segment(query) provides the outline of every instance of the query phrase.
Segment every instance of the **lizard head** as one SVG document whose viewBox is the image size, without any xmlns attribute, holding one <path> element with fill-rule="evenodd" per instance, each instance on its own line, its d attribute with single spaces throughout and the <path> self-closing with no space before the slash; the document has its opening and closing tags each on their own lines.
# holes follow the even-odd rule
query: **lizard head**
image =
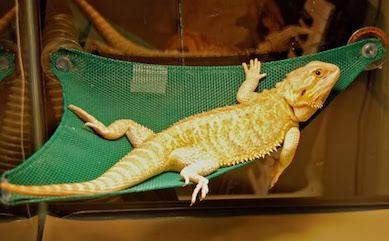
<svg viewBox="0 0 389 241">
<path fill-rule="evenodd" d="M 332 88 L 337 81 L 340 75 L 340 71 L 339 67 L 333 64 L 317 61 L 312 61 L 306 65 L 287 74 L 285 80 L 279 83 L 276 87 L 292 108 L 298 121 L 307 121 L 318 109 L 322 107 Z"/>
</svg>

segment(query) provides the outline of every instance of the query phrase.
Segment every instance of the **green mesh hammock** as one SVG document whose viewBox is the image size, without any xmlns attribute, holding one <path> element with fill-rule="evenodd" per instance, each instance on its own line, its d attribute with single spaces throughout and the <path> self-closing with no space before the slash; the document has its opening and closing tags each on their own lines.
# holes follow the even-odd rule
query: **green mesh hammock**
<svg viewBox="0 0 389 241">
<path fill-rule="evenodd" d="M 236 103 L 235 95 L 245 76 L 241 66 L 174 66 L 145 64 L 115 60 L 93 55 L 79 51 L 61 49 L 52 56 L 52 63 L 56 63 L 58 58 L 65 56 L 71 60 L 72 66 L 69 71 L 61 71 L 52 64 L 53 71 L 62 83 L 65 107 L 71 104 L 79 106 L 87 111 L 106 124 L 118 119 L 130 118 L 158 132 L 184 117 L 207 110 Z M 131 150 L 131 146 L 125 137 L 115 141 L 108 141 L 101 138 L 84 126 L 83 122 L 73 113 L 65 108 L 64 116 L 56 132 L 42 148 L 20 166 L 3 174 L 2 178 L 12 183 L 28 185 L 81 182 L 94 179 L 107 170 L 124 155 Z M 335 87 L 334 93 L 344 90 L 369 64 L 382 58 L 385 52 L 380 41 L 373 39 L 368 39 L 350 45 L 308 56 L 266 63 L 262 65 L 263 72 L 267 74 L 267 78 L 260 83 L 259 90 L 272 87 L 289 72 L 313 60 L 319 60 L 337 64 L 341 69 L 341 77 Z M 10 205 L 16 204 L 58 200 L 73 200 L 108 196 L 126 193 L 137 192 L 183 186 L 179 173 L 168 172 L 157 176 L 129 189 L 105 194 L 61 197 L 31 197 L 13 194 L 2 201 Z M 374 42 L 378 48 L 377 54 L 371 58 L 362 56 L 361 49 L 368 42 Z M 212 178 L 239 167 L 239 166 L 223 168 L 207 177 Z"/>
<path fill-rule="evenodd" d="M 13 74 L 15 68 L 15 64 L 14 62 L 15 58 L 14 54 L 8 53 L 0 53 L 0 82 L 6 78 L 7 77 Z"/>
</svg>

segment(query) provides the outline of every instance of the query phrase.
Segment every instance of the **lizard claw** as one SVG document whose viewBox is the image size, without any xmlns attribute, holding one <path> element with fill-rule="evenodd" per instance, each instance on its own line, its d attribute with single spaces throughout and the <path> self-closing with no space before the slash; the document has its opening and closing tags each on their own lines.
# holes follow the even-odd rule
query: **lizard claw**
<svg viewBox="0 0 389 241">
<path fill-rule="evenodd" d="M 248 71 L 248 67 L 246 63 L 242 63 L 243 68 L 245 73 L 249 72 Z"/>
<path fill-rule="evenodd" d="M 260 73 L 260 65 L 261 65 L 257 58 L 253 59 L 255 60 L 251 59 L 250 62 L 250 69 L 258 70 Z"/>
<path fill-rule="evenodd" d="M 282 172 L 277 169 L 279 168 L 276 168 L 276 169 L 273 173 L 269 186 L 269 189 L 273 188 L 274 186 L 277 182 Z"/>
<path fill-rule="evenodd" d="M 86 122 L 97 122 L 97 120 L 91 115 L 85 111 L 81 108 L 74 105 L 70 105 L 69 104 L 68 109 L 72 111 L 81 119 Z"/>
<path fill-rule="evenodd" d="M 189 176 L 184 176 L 184 183 L 183 187 L 187 186 L 188 184 L 189 186 L 190 179 L 189 181 Z"/>
<path fill-rule="evenodd" d="M 197 184 L 192 194 L 191 203 L 191 207 L 196 201 L 197 195 L 198 195 L 201 190 L 200 201 L 204 200 L 209 191 L 208 184 L 209 180 L 205 178 L 203 176 Z"/>
<path fill-rule="evenodd" d="M 180 174 L 184 180 L 184 182 L 183 187 L 187 186 L 190 182 L 190 174 L 186 171 L 182 170 Z"/>
<path fill-rule="evenodd" d="M 184 180 L 184 186 L 188 185 L 190 181 L 197 183 L 195 188 L 192 194 L 190 207 L 191 206 L 196 202 L 197 197 L 200 192 L 200 201 L 204 200 L 209 191 L 208 184 L 209 183 L 208 179 L 202 176 L 195 173 L 193 173 L 187 169 L 184 168 L 180 173 Z"/>
</svg>

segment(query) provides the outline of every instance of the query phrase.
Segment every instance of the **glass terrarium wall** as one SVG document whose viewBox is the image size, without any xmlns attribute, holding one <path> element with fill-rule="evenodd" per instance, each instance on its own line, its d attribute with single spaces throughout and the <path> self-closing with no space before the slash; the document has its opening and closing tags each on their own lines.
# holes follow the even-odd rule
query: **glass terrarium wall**
<svg viewBox="0 0 389 241">
<path fill-rule="evenodd" d="M 109 58 L 167 65 L 238 65 L 255 57 L 264 62 L 310 54 L 344 45 L 353 32 L 362 26 L 379 24 L 383 5 L 381 1 L 352 0 L 346 1 L 325 0 L 287 1 L 276 0 L 214 1 L 111 1 L 108 6 L 106 1 L 90 1 L 80 0 L 64 1 L 50 0 L 41 3 L 40 10 L 42 24 L 40 61 L 44 83 L 45 108 L 49 132 L 54 133 L 62 115 L 62 88 L 52 71 L 54 67 L 67 67 L 65 63 L 50 63 L 49 57 L 61 47 L 76 49 Z M 216 178 L 210 182 L 210 199 L 226 198 L 230 199 L 286 196 L 290 197 L 317 196 L 353 197 L 357 195 L 385 193 L 384 189 L 376 187 L 384 180 L 375 171 L 385 169 L 383 160 L 387 157 L 383 141 L 377 142 L 378 138 L 385 139 L 385 135 L 380 135 L 379 130 L 385 129 L 384 112 L 385 93 L 384 82 L 373 81 L 381 74 L 377 71 L 370 74 L 365 73 L 351 86 L 304 128 L 296 156 L 291 166 L 287 169 L 273 189 L 267 190 L 274 165 L 273 159 L 265 158 L 254 163 Z M 8 139 L 0 143 L 0 150 L 4 151 L 4 166 L 12 168 L 31 153 L 31 127 L 28 91 L 24 82 L 16 92 L 21 99 L 16 99 L 10 88 L 20 82 L 11 82 L 15 77 L 10 76 L 1 83 L 2 92 L 1 100 L 4 104 L 0 116 L 5 124 L 12 123 L 12 132 L 3 131 Z M 188 199 L 193 187 L 162 190 L 156 196 L 152 193 L 128 195 L 128 200 L 137 200 L 150 194 L 153 200 L 171 200 Z M 12 96 L 12 105 L 17 111 L 7 111 L 8 95 Z M 15 42 L 14 29 L 11 24 L 10 33 L 2 34 Z"/>
<path fill-rule="evenodd" d="M 25 73 L 20 70 L 23 69 L 21 58 L 22 54 L 20 51 L 21 49 L 18 43 L 16 20 L 16 9 L 14 1 L 3 1 L 0 10 L 0 43 L 1 62 L 0 101 L 0 173 L 15 167 L 32 154 L 32 138 L 31 99 L 29 93 L 28 79 Z"/>
<path fill-rule="evenodd" d="M 52 129 L 61 117 L 61 92 L 48 68 L 48 53 L 61 46 L 77 48 L 111 58 L 164 64 L 197 65 L 238 64 L 253 57 L 258 57 L 263 61 L 275 60 L 309 54 L 347 44 L 348 39 L 354 31 L 363 26 L 374 25 L 379 23 L 382 10 L 382 2 L 361 0 L 349 1 L 296 1 L 267 0 L 259 1 L 150 1 L 112 2 L 108 8 L 105 1 L 54 1 L 48 1 L 44 10 L 45 24 L 43 31 L 43 47 L 42 63 L 47 81 L 48 101 L 48 116 L 53 116 Z M 370 74 L 364 73 L 356 82 L 304 129 L 300 145 L 294 162 L 280 179 L 279 183 L 269 192 L 273 195 L 302 196 L 352 196 L 371 192 L 375 188 L 367 188 L 377 176 L 373 170 L 386 156 L 383 141 L 370 146 L 365 143 L 367 139 L 380 134 L 365 127 L 371 125 L 378 130 L 385 125 L 381 118 L 371 118 L 384 108 L 378 101 L 374 102 L 371 98 L 385 92 L 384 88 L 374 87 L 381 82 L 371 80 L 381 73 L 377 72 Z M 217 178 L 211 182 L 211 195 L 233 195 L 225 197 L 254 197 L 268 193 L 267 187 L 273 162 L 265 159 L 257 163 Z M 127 41 L 143 48 L 162 51 L 153 55 L 144 56 L 142 52 L 115 39 L 118 34 Z M 188 56 L 163 56 L 167 51 L 176 51 Z M 186 196 L 189 192 L 177 189 L 178 196 Z M 379 157 L 371 158 L 372 151 Z M 373 95 L 374 88 L 378 91 Z"/>
<path fill-rule="evenodd" d="M 307 137 L 308 149 L 301 146 L 296 160 L 306 160 L 307 154 L 304 150 L 311 150 L 311 160 L 315 160 L 312 167 L 320 173 L 321 179 L 322 195 L 326 197 L 348 198 L 346 197 L 356 198 L 361 197 L 373 199 L 379 196 L 387 196 L 389 191 L 387 184 L 387 175 L 383 174 L 388 167 L 386 162 L 388 155 L 386 132 L 387 128 L 387 107 L 385 97 L 389 91 L 386 84 L 388 63 L 384 63 L 383 68 L 361 74 L 348 89 L 338 96 L 333 102 L 318 118 L 318 129 L 307 135 L 302 135 L 303 140 Z M 387 14 L 389 5 L 383 1 L 367 1 L 353 4 L 354 11 L 364 17 L 363 26 L 377 25 L 381 27 L 387 34 L 388 30 L 388 19 Z M 311 131 L 314 126 L 307 126 L 305 131 Z M 298 169 L 290 168 L 295 170 L 297 175 Z M 287 181 L 291 182 L 293 177 Z M 361 5 L 366 7 L 361 9 Z"/>
<path fill-rule="evenodd" d="M 354 115 L 359 121 L 355 124 L 353 130 L 350 129 L 350 133 L 354 133 L 356 142 L 353 147 L 355 150 L 355 182 L 354 194 L 368 197 L 375 196 L 387 196 L 389 192 L 387 169 L 389 171 L 388 159 L 389 155 L 388 142 L 389 123 L 388 121 L 389 113 L 387 96 L 389 92 L 388 80 L 389 76 L 389 64 L 387 60 L 381 69 L 366 73 L 360 84 L 355 87 L 355 94 L 349 93 L 348 101 L 351 105 L 353 102 L 351 95 L 356 96 L 360 96 L 359 99 L 358 109 Z M 380 27 L 387 33 L 389 32 L 389 2 L 385 1 L 370 1 L 374 8 L 379 9 L 381 14 L 375 19 Z M 346 117 L 345 122 L 349 120 L 353 120 L 352 116 Z M 347 136 L 343 136 L 343 140 L 347 140 Z M 333 186 L 337 185 L 332 181 Z M 374 15 L 369 12 L 369 15 Z"/>
<path fill-rule="evenodd" d="M 296 13 L 290 16 L 286 13 L 291 6 L 286 3 L 273 1 L 246 1 L 242 3 L 234 1 L 161 1 L 140 2 L 136 1 L 126 3 L 119 1 L 110 8 L 106 8 L 106 2 L 102 1 L 48 1 L 45 11 L 45 25 L 43 31 L 43 43 L 49 43 L 53 38 L 52 44 L 43 44 L 42 64 L 48 81 L 47 88 L 51 111 L 58 121 L 60 113 L 61 102 L 51 100 L 57 98 L 50 93 L 54 82 L 50 76 L 48 65 L 48 53 L 62 45 L 79 48 L 86 51 L 112 58 L 164 64 L 197 65 L 238 64 L 258 56 L 264 61 L 280 59 L 318 51 L 318 49 L 337 45 L 334 41 L 325 41 L 334 7 L 333 3 L 322 1 L 320 6 L 310 1 L 297 1 L 292 5 Z M 258 196 L 267 193 L 273 162 L 265 159 L 258 163 L 218 178 L 211 183 L 211 194 L 226 195 L 233 194 Z M 304 175 L 298 175 L 291 187 L 277 191 L 290 193 L 301 189 L 307 184 Z M 190 189 L 184 191 L 177 189 L 178 198 L 188 196 Z M 156 50 L 154 55 L 143 55 L 142 48 Z M 314 14 L 320 7 L 326 9 L 324 16 Z M 316 189 L 304 195 L 317 195 L 320 191 Z M 178 53 L 176 56 L 166 55 L 169 51 Z M 314 37 L 306 36 L 313 31 Z M 133 45 L 142 46 L 139 48 L 132 48 Z M 315 24 L 313 30 L 308 29 Z M 116 41 L 122 37 L 123 41 Z M 54 93 L 61 93 L 57 89 Z"/>
<path fill-rule="evenodd" d="M 314 52 L 318 50 L 338 46 L 348 39 L 342 34 L 334 34 L 338 37 L 329 34 L 329 25 L 334 23 L 332 20 L 335 9 L 340 8 L 338 15 L 351 12 L 342 3 L 323 1 L 296 1 L 290 2 L 264 0 L 266 1 L 244 1 L 240 2 L 232 1 L 157 1 L 143 2 L 135 1 L 124 3 L 119 1 L 110 8 L 106 8 L 104 1 L 78 1 L 62 2 L 48 1 L 45 16 L 48 21 L 49 17 L 56 13 L 66 12 L 72 15 L 79 34 L 79 41 L 85 50 L 105 55 L 123 55 L 129 58 L 141 57 L 145 55 L 140 49 L 133 46 L 126 49 L 126 44 L 122 40 L 116 41 L 117 34 L 136 45 L 152 49 L 164 51 L 176 51 L 184 53 L 191 53 L 184 64 L 190 64 L 194 62 L 199 65 L 223 63 L 240 63 L 251 56 L 260 56 L 263 61 L 295 56 Z M 362 24 L 360 18 L 353 20 L 351 13 L 349 20 L 344 20 L 345 24 L 340 31 L 350 33 L 352 29 Z M 156 53 L 152 57 L 159 59 L 164 56 L 167 63 L 166 54 Z M 196 57 L 207 57 L 197 61 L 192 59 Z M 210 61 L 208 57 L 222 57 L 226 58 L 215 58 Z M 170 56 L 174 59 L 178 56 Z"/>
<path fill-rule="evenodd" d="M 46 130 L 46 126 L 36 129 L 41 114 L 31 100 L 35 98 L 43 100 L 49 134 L 55 131 L 62 117 L 62 88 L 53 72 L 53 68 L 67 68 L 67 62 L 50 64 L 49 57 L 61 47 L 75 49 L 108 58 L 166 65 L 238 65 L 255 57 L 264 62 L 305 55 L 345 45 L 351 34 L 361 26 L 378 25 L 388 32 L 388 2 L 378 0 L 305 0 L 285 1 L 281 0 L 201 1 L 134 1 L 72 0 L 66 1 L 48 0 L 40 2 L 36 12 L 42 22 L 36 25 L 35 33 L 41 37 L 35 53 L 29 52 L 31 42 L 25 28 L 28 22 L 25 14 L 20 14 L 20 26 L 16 24 L 14 1 L 1 1 L 0 9 L 0 174 L 17 166 L 30 156 L 39 145 L 36 141 Z M 386 80 L 388 63 L 382 69 L 364 73 L 304 128 L 295 159 L 279 180 L 274 188 L 268 189 L 271 175 L 274 165 L 274 159 L 266 158 L 211 180 L 208 199 L 243 199 L 288 197 L 292 198 L 313 197 L 335 198 L 350 201 L 363 197 L 374 199 L 379 195 L 388 196 L 387 173 L 389 167 L 386 161 L 388 154 L 387 146 L 388 116 L 386 96 L 388 92 Z M 115 198 L 93 200 L 89 203 L 151 201 L 157 205 L 158 201 L 189 200 L 193 189 L 189 187 L 123 195 Z M 34 94 L 30 96 L 31 86 L 44 86 L 42 98 Z M 35 62 L 39 66 L 31 67 L 30 59 L 41 59 Z M 20 1 L 22 7 L 29 1 Z M 32 74 L 31 68 L 39 73 Z M 105 161 L 98 159 L 97 164 Z M 31 85 L 31 78 L 36 82 Z"/>
<path fill-rule="evenodd" d="M 26 57 L 25 48 L 21 47 L 22 43 L 26 44 L 25 37 L 25 31 L 18 31 L 24 28 L 25 24 L 23 17 L 18 16 L 17 7 L 14 0 L 5 0 L 0 2 L 0 175 L 6 171 L 14 168 L 20 164 L 33 153 L 33 123 L 30 90 L 30 75 L 28 71 L 29 67 Z M 7 207 L 0 203 L 0 239 L 11 240 L 36 240 L 37 218 L 33 217 L 36 209 L 28 206 Z"/>
</svg>

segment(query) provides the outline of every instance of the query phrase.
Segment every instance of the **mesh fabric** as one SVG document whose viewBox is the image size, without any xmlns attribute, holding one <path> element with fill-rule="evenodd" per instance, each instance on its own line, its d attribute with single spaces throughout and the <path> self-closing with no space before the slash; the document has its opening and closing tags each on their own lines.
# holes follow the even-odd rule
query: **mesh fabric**
<svg viewBox="0 0 389 241">
<path fill-rule="evenodd" d="M 14 62 L 15 58 L 14 54 L 8 53 L 0 53 L 0 61 L 5 61 L 4 65 L 5 66 L 0 68 L 0 82 L 7 77 L 13 74 L 15 67 L 15 66 Z"/>
<path fill-rule="evenodd" d="M 75 50 L 62 49 L 52 55 L 52 70 L 62 83 L 64 96 L 64 107 L 72 104 L 83 108 L 105 124 L 108 124 L 118 119 L 132 119 L 158 132 L 184 117 L 211 109 L 235 103 L 235 95 L 245 76 L 241 66 L 176 66 L 143 64 L 116 60 L 101 57 Z M 65 108 L 64 116 L 56 132 L 42 148 L 20 166 L 3 174 L 3 178 L 12 183 L 25 185 L 81 182 L 96 178 L 107 170 L 132 148 L 125 137 L 115 141 L 104 140 L 83 125 L 82 121 Z M 260 83 L 259 90 L 272 87 L 290 71 L 313 60 L 319 60 L 337 64 L 341 70 L 341 76 L 334 89 L 334 93 L 344 90 L 367 65 L 383 57 L 385 51 L 380 42 L 373 38 L 335 49 L 308 56 L 265 63 L 262 64 L 262 72 L 267 74 L 267 78 Z M 13 204 L 55 200 L 71 200 L 104 196 L 182 186 L 183 184 L 178 174 L 169 172 L 162 174 L 129 189 L 112 193 L 86 196 L 52 197 L 30 197 L 12 194 L 4 201 L 8 204 Z M 367 58 L 361 55 L 362 46 L 368 42 L 375 42 L 379 50 L 375 57 Z M 72 65 L 70 71 L 61 71 L 55 67 L 56 60 L 62 56 L 66 56 L 71 59 Z M 215 177 L 238 167 L 222 168 L 208 177 Z"/>
</svg>

